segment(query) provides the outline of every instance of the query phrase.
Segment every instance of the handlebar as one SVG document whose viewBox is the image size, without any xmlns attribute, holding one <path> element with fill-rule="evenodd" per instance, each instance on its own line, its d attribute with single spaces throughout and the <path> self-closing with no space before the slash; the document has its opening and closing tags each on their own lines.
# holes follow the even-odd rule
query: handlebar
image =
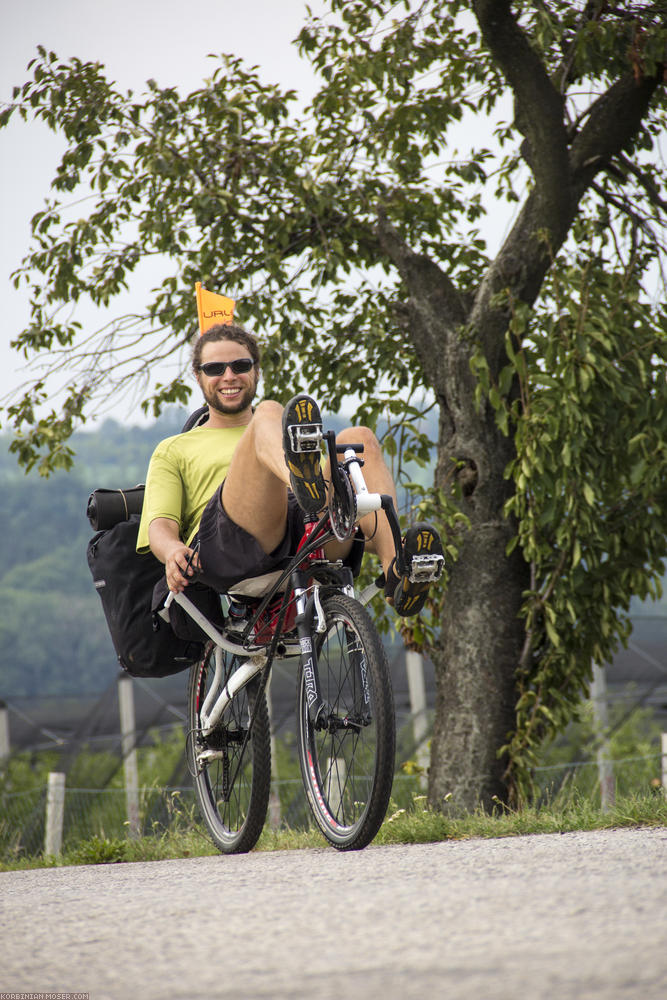
<svg viewBox="0 0 667 1000">
<path fill-rule="evenodd" d="M 353 449 L 357 453 L 363 453 L 364 449 L 364 445 L 362 444 L 349 443 L 341 444 L 335 443 L 335 449 L 337 454 L 344 454 L 346 450 Z"/>
</svg>

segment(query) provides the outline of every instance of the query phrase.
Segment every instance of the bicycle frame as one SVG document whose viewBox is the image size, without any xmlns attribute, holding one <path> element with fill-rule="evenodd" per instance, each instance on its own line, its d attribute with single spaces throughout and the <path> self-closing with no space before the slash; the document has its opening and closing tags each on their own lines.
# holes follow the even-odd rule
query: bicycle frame
<svg viewBox="0 0 667 1000">
<path fill-rule="evenodd" d="M 201 710 L 202 733 L 205 737 L 211 732 L 234 696 L 256 675 L 264 670 L 266 680 L 275 655 L 300 655 L 306 682 L 310 717 L 315 727 L 325 724 L 326 706 L 321 696 L 313 634 L 324 630 L 325 624 L 319 594 L 322 577 L 335 573 L 337 585 L 346 593 L 354 595 L 352 572 L 339 562 L 332 562 L 325 556 L 324 545 L 336 538 L 329 509 L 317 521 L 307 521 L 297 552 L 279 578 L 261 600 L 237 642 L 217 630 L 184 593 L 170 593 L 165 604 L 165 611 L 174 600 L 182 607 L 216 646 L 216 667 L 213 682 Z M 383 510 L 388 519 L 396 545 L 397 561 L 401 570 L 402 551 L 399 521 L 392 498 L 387 495 L 369 492 L 361 470 L 362 462 L 357 453 L 363 451 L 363 445 L 336 445 L 334 432 L 323 432 L 330 456 L 333 495 L 347 497 L 344 476 L 348 477 L 354 491 L 355 510 L 354 525 L 365 515 Z M 289 581 L 279 614 L 270 624 L 269 641 L 258 645 L 253 640 L 254 629 Z M 219 691 L 223 667 L 222 650 L 246 660 Z M 295 603 L 298 642 L 282 635 L 287 607 Z M 380 589 L 374 585 L 365 590 L 361 600 L 366 604 Z M 338 454 L 343 454 L 342 466 L 338 464 Z"/>
</svg>

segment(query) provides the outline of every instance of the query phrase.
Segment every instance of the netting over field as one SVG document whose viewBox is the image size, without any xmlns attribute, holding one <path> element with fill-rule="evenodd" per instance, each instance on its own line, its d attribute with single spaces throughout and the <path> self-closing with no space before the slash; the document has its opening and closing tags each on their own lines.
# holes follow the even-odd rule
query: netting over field
<svg viewBox="0 0 667 1000">
<path fill-rule="evenodd" d="M 132 681 L 137 707 L 135 729 L 121 737 L 116 683 L 98 699 L 86 699 L 84 713 L 72 711 L 31 720 L 22 708 L 11 719 L 31 723 L 34 741 L 15 750 L 0 762 L 0 860 L 44 854 L 47 835 L 49 773 L 63 774 L 64 795 L 58 816 L 59 850 L 66 852 L 94 838 L 112 841 L 132 836 L 160 837 L 166 834 L 197 831 L 208 838 L 199 818 L 184 752 L 186 736 L 185 706 L 140 681 Z M 538 797 L 545 802 L 574 793 L 599 801 L 601 776 L 605 776 L 607 794 L 624 796 L 661 790 L 663 766 L 659 720 L 630 694 L 610 706 L 609 725 L 604 733 L 597 731 L 586 705 L 578 722 L 551 747 L 547 748 L 534 775 Z M 267 823 L 274 828 L 306 829 L 311 823 L 294 744 L 294 673 L 277 671 L 271 685 L 273 782 Z M 395 808 L 407 809 L 426 792 L 433 713 L 433 687 L 427 675 L 426 697 L 418 712 L 414 712 L 401 663 L 399 672 L 393 667 L 397 721 L 397 752 L 392 798 Z M 136 778 L 130 803 L 126 786 L 126 761 L 132 753 Z"/>
</svg>

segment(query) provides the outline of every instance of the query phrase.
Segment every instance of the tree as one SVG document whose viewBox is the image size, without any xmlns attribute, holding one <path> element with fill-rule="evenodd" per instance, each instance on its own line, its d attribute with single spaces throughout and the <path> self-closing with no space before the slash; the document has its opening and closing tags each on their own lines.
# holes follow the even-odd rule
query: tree
<svg viewBox="0 0 667 1000">
<path fill-rule="evenodd" d="M 360 396 L 359 416 L 371 422 L 386 414 L 401 430 L 407 456 L 429 461 L 420 419 L 431 400 L 440 413 L 433 486 L 421 503 L 446 525 L 450 563 L 446 592 L 407 638 L 427 644 L 436 668 L 437 702 L 428 798 L 438 808 L 447 796 L 464 807 L 521 799 L 540 743 L 568 719 L 586 684 L 592 658 L 604 660 L 627 633 L 629 596 L 651 591 L 665 555 L 665 316 L 654 296 L 664 249 L 660 227 L 666 204 L 657 146 L 665 118 L 665 2 L 567 2 L 330 0 L 331 16 L 307 21 L 297 42 L 322 77 L 322 87 L 305 113 L 293 112 L 294 93 L 264 84 L 236 59 L 222 56 L 205 86 L 184 98 L 151 82 L 143 98 L 115 91 L 98 64 L 60 61 L 42 48 L 3 123 L 15 111 L 42 119 L 69 141 L 53 184 L 55 196 L 33 219 L 34 248 L 15 277 L 31 287 L 32 323 L 15 341 L 17 350 L 67 362 L 72 381 L 61 411 L 39 416 L 50 386 L 44 379 L 9 407 L 19 461 L 47 469 L 70 460 L 66 439 L 100 393 L 148 376 L 156 357 L 179 352 L 193 331 L 192 289 L 196 280 L 238 298 L 240 318 L 266 332 L 265 374 L 268 391 L 284 396 L 301 380 L 335 411 L 352 391 Z M 118 297 L 147 258 L 164 254 L 171 270 L 148 302 L 146 316 L 116 319 L 95 338 L 86 336 L 61 307 L 87 299 L 103 307 Z M 493 256 L 478 228 L 487 214 L 507 205 L 516 209 L 510 229 Z M 148 393 L 147 408 L 188 396 L 182 375 Z M 89 187 L 91 202 L 83 219 L 66 208 L 66 198 Z M 452 133 L 469 148 L 451 150 Z"/>
</svg>

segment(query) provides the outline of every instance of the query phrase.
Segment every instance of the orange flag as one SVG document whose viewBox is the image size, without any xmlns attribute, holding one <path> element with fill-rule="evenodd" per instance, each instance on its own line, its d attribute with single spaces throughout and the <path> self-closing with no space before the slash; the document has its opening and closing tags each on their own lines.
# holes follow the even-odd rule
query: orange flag
<svg viewBox="0 0 667 1000">
<path fill-rule="evenodd" d="M 200 335 L 217 323 L 229 324 L 233 322 L 235 300 L 226 297 L 209 291 L 202 287 L 200 282 L 196 282 L 195 288 L 200 331 Z"/>
</svg>

